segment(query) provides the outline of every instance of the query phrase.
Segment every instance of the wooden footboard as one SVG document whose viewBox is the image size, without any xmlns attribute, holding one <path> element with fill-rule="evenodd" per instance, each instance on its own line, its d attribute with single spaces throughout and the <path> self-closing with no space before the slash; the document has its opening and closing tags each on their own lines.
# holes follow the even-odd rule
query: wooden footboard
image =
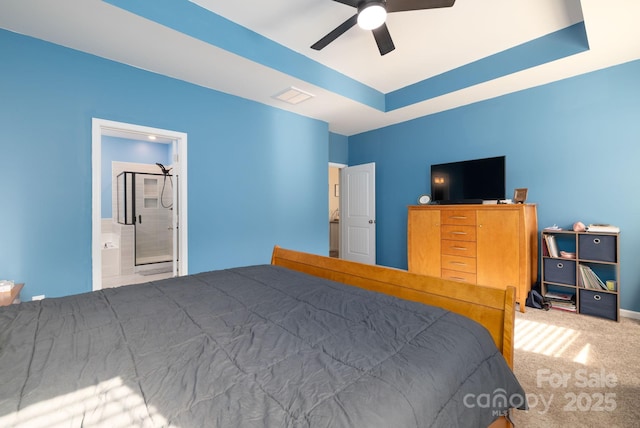
<svg viewBox="0 0 640 428">
<path fill-rule="evenodd" d="M 502 290 L 415 274 L 402 270 L 373 265 L 369 265 L 284 249 L 276 246 L 273 251 L 271 264 L 284 267 L 316 276 L 422 303 L 441 307 L 473 319 L 487 328 L 510 367 L 513 368 L 515 305 L 515 288 L 511 287 Z"/>
</svg>

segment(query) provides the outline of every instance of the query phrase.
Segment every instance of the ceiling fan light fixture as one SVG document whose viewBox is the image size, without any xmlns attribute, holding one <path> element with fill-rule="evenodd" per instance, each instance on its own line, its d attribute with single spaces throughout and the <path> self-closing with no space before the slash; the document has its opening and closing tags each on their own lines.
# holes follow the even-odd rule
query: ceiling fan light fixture
<svg viewBox="0 0 640 428">
<path fill-rule="evenodd" d="M 357 23 L 362 29 L 371 30 L 378 28 L 385 22 L 387 13 L 386 9 L 383 1 L 372 1 L 368 2 L 364 2 L 360 7 L 358 12 Z"/>
</svg>

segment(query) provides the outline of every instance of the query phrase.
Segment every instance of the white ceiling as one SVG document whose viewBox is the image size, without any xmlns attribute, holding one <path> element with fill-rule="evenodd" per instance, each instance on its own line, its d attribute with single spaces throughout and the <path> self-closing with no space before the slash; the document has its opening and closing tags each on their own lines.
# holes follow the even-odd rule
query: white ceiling
<svg viewBox="0 0 640 428">
<path fill-rule="evenodd" d="M 191 0 L 196 4 L 230 20 L 384 94 L 584 21 L 589 42 L 589 51 L 574 55 L 388 112 L 384 112 L 293 76 L 252 61 L 99 0 L 0 0 L 0 27 L 151 71 L 326 121 L 333 132 L 350 135 L 381 127 L 640 58 L 640 0 L 458 0 L 452 8 L 391 13 L 386 21 L 397 49 L 380 57 L 371 33 L 354 27 L 320 52 L 308 47 L 355 13 L 355 9 L 331 0 Z M 271 97 L 289 86 L 295 86 L 316 95 L 310 101 L 291 106 Z"/>
</svg>

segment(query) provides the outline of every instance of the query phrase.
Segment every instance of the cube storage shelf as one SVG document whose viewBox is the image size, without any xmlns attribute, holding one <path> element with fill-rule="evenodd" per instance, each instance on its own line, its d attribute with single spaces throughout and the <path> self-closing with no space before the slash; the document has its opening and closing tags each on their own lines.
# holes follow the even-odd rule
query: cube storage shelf
<svg viewBox="0 0 640 428">
<path fill-rule="evenodd" d="M 556 308 L 613 320 L 619 321 L 620 264 L 619 259 L 620 237 L 619 233 L 581 232 L 545 229 L 541 233 L 541 245 L 542 273 L 541 286 L 543 295 L 556 297 L 552 301 L 552 307 L 555 302 Z M 588 268 L 605 284 L 613 285 L 613 289 L 591 288 L 585 282 L 584 266 Z M 575 258 L 551 257 L 547 242 L 547 236 L 553 236 L 559 255 L 561 251 L 575 254 Z M 562 299 L 568 296 L 572 297 L 568 301 Z M 575 302 L 574 310 L 570 302 Z"/>
</svg>

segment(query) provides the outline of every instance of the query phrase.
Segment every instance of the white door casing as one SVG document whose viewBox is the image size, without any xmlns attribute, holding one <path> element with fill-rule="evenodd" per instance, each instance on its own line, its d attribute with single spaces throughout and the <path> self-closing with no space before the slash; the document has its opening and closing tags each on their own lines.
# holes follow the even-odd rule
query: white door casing
<svg viewBox="0 0 640 428">
<path fill-rule="evenodd" d="M 182 175 L 178 141 L 174 140 L 172 143 L 172 169 L 174 180 L 172 187 L 172 201 L 174 201 L 172 213 L 172 239 L 173 247 L 172 252 L 173 256 L 172 265 L 172 272 L 174 277 L 180 275 L 180 232 L 180 209 L 182 208 L 179 203 L 175 203 L 175 201 L 179 201 L 179 185 Z"/>
<path fill-rule="evenodd" d="M 341 241 L 340 258 L 368 264 L 376 264 L 376 226 L 375 203 L 375 163 L 369 163 L 340 169 L 340 205 Z"/>
<path fill-rule="evenodd" d="M 188 275 L 188 257 L 187 190 L 188 186 L 187 173 L 187 134 L 185 133 L 102 119 L 92 118 L 92 290 L 98 290 L 102 289 L 101 242 L 101 142 L 103 133 L 114 131 L 144 135 L 155 135 L 172 141 L 174 148 L 173 162 L 175 167 L 175 172 L 174 195 L 174 204 L 178 209 L 173 209 L 174 238 L 173 267 L 174 275 Z"/>
</svg>

